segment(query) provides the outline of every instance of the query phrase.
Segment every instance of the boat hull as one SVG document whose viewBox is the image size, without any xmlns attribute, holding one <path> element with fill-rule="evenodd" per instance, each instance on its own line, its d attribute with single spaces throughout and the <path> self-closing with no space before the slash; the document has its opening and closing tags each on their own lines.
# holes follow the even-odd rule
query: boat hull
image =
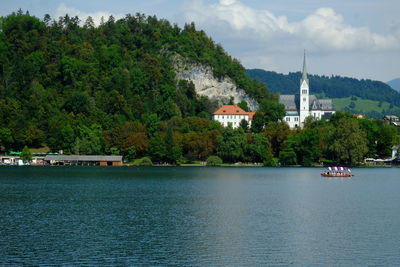
<svg viewBox="0 0 400 267">
<path fill-rule="evenodd" d="M 331 178 L 349 178 L 355 175 L 353 174 L 333 174 L 321 173 L 321 176 Z"/>
</svg>

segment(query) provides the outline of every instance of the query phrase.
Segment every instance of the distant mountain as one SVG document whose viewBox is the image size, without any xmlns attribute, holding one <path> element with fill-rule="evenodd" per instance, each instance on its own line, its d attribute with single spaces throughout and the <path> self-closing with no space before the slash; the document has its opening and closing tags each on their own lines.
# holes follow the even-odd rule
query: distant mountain
<svg viewBox="0 0 400 267">
<path fill-rule="evenodd" d="M 367 99 L 382 102 L 387 102 L 395 106 L 400 107 L 400 93 L 392 88 L 387 84 L 379 81 L 367 80 L 364 79 L 360 80 L 353 78 L 337 76 L 332 76 L 308 75 L 310 82 L 310 93 L 319 95 L 320 97 L 335 98 L 345 98 L 355 96 L 363 99 Z M 296 94 L 299 90 L 299 83 L 301 76 L 300 72 L 286 74 L 282 74 L 271 71 L 267 71 L 259 69 L 250 69 L 246 71 L 251 78 L 255 78 L 267 85 L 271 92 L 278 92 L 282 94 Z"/>
<path fill-rule="evenodd" d="M 387 84 L 391 86 L 394 89 L 400 92 L 400 78 L 395 78 L 397 79 L 394 79 L 390 81 L 387 82 Z"/>
</svg>

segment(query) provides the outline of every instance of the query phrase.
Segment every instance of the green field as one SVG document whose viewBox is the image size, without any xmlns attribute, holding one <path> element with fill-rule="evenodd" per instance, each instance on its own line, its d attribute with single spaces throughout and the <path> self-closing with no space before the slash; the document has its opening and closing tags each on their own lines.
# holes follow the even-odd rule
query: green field
<svg viewBox="0 0 400 267">
<path fill-rule="evenodd" d="M 333 98 L 333 103 L 337 111 L 346 111 L 354 113 L 360 113 L 368 116 L 375 115 L 374 117 L 378 117 L 381 115 L 394 115 L 400 113 L 400 107 L 390 107 L 390 103 L 386 102 L 382 102 L 376 101 L 364 99 L 358 97 L 354 100 L 350 99 L 353 97 L 348 97 L 346 98 Z M 350 108 L 351 102 L 354 102 L 355 106 Z"/>
<path fill-rule="evenodd" d="M 353 102 L 355 103 L 355 108 L 352 108 L 362 112 L 366 112 L 373 111 L 382 112 L 382 110 L 387 110 L 390 108 L 390 104 L 387 102 L 382 102 L 381 107 L 379 107 L 379 101 L 368 100 L 359 98 L 357 96 L 357 100 L 354 101 L 350 99 L 352 98 L 350 97 L 346 98 L 333 98 L 333 102 L 337 110 L 343 110 L 347 107 L 349 107 L 350 103 Z"/>
</svg>

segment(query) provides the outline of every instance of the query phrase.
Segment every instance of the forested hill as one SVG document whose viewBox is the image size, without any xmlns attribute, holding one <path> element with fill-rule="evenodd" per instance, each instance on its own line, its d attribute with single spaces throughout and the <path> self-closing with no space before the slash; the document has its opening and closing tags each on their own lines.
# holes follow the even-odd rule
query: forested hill
<svg viewBox="0 0 400 267">
<path fill-rule="evenodd" d="M 331 98 L 344 98 L 354 96 L 366 99 L 389 103 L 400 108 L 400 93 L 391 88 L 390 86 L 382 82 L 378 81 L 350 78 L 338 76 L 332 76 L 308 75 L 310 82 L 310 89 L 312 94 L 319 94 Z M 259 69 L 246 70 L 249 76 L 258 80 L 268 85 L 268 88 L 273 92 L 278 92 L 282 94 L 297 94 L 299 91 L 299 83 L 301 76 L 300 72 L 286 74 L 282 74 L 271 71 L 267 71 Z"/>
<path fill-rule="evenodd" d="M 206 98 L 196 95 L 193 84 L 182 80 L 177 82 L 172 58 L 177 55 L 186 61 L 211 67 L 215 78 L 229 77 L 250 96 L 259 101 L 268 95 L 264 85 L 249 78 L 241 64 L 229 56 L 221 46 L 217 44 L 202 31 L 197 31 L 194 24 L 186 24 L 183 29 L 155 16 L 129 15 L 117 21 L 111 16 L 96 27 L 90 17 L 83 23 L 76 17 L 65 16 L 55 20 L 47 14 L 42 20 L 21 11 L 0 18 L 0 150 L 19 150 L 25 145 L 32 147 L 48 146 L 53 151 L 62 149 L 68 153 L 88 154 L 109 153 L 111 148 L 127 149 L 129 145 L 122 145 L 126 140 L 117 136 L 126 123 L 133 122 L 128 128 L 150 137 L 160 129 L 161 122 L 172 118 L 207 117 L 217 106 Z M 142 147 L 147 148 L 149 144 L 145 143 Z"/>
</svg>

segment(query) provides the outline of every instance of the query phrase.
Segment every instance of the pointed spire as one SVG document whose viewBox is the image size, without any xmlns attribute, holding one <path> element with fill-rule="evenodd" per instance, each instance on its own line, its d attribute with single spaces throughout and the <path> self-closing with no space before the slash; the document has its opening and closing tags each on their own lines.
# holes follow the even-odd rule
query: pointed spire
<svg viewBox="0 0 400 267">
<path fill-rule="evenodd" d="M 301 83 L 305 80 L 308 84 L 307 72 L 306 65 L 306 51 L 304 48 L 304 54 L 303 65 L 303 69 Z"/>
</svg>

